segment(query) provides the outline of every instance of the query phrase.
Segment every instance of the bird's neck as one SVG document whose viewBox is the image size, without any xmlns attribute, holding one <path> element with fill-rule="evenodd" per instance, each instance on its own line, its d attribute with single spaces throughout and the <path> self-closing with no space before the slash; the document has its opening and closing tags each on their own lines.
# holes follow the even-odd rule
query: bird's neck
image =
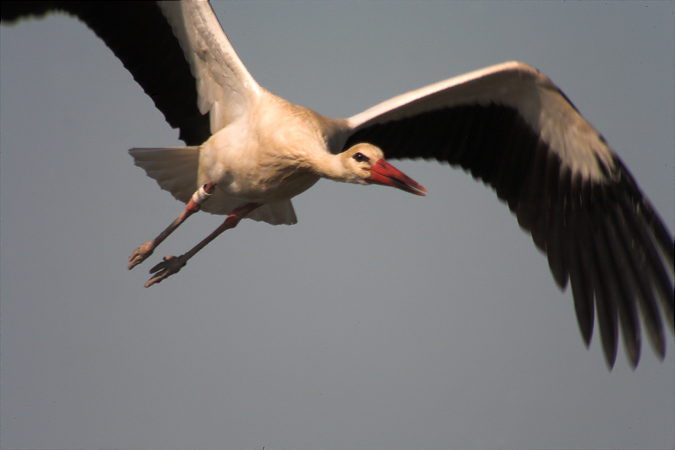
<svg viewBox="0 0 675 450">
<path fill-rule="evenodd" d="M 345 167 L 341 154 L 335 155 L 325 151 L 313 153 L 312 167 L 315 173 L 323 178 L 339 182 L 353 182 L 352 178 L 352 173 Z"/>
</svg>

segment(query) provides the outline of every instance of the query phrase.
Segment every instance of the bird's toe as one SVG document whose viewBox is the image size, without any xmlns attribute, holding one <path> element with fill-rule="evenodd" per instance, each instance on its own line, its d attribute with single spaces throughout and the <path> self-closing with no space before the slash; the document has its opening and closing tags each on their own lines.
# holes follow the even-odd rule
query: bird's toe
<svg viewBox="0 0 675 450">
<path fill-rule="evenodd" d="M 163 261 L 153 267 L 150 271 L 150 273 L 155 275 L 146 282 L 145 287 L 149 287 L 159 282 L 180 271 L 180 269 L 186 265 L 187 259 L 182 256 L 178 257 L 172 256 L 165 256 Z"/>
<path fill-rule="evenodd" d="M 128 269 L 130 270 L 136 266 L 140 264 L 152 254 L 154 249 L 153 242 L 149 241 L 140 246 L 136 249 L 134 251 L 129 258 L 129 262 Z"/>
</svg>

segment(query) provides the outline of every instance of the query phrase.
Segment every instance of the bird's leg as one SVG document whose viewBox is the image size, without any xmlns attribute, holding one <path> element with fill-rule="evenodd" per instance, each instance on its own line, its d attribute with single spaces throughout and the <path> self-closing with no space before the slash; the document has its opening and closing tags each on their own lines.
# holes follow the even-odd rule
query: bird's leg
<svg viewBox="0 0 675 450">
<path fill-rule="evenodd" d="M 171 224 L 154 239 L 143 244 L 135 250 L 129 258 L 129 262 L 128 269 L 130 270 L 141 263 L 151 255 L 156 247 L 190 216 L 200 210 L 202 204 L 211 196 L 217 183 L 209 182 L 200 187 L 193 195 L 183 211 Z"/>
<path fill-rule="evenodd" d="M 166 256 L 162 262 L 150 269 L 150 273 L 155 275 L 144 285 L 147 287 L 160 282 L 171 275 L 177 273 L 187 262 L 191 258 L 219 235 L 226 230 L 236 227 L 238 222 L 263 204 L 257 203 L 248 203 L 236 208 L 230 213 L 222 224 L 208 236 L 186 253 L 178 257 L 172 256 Z"/>
</svg>

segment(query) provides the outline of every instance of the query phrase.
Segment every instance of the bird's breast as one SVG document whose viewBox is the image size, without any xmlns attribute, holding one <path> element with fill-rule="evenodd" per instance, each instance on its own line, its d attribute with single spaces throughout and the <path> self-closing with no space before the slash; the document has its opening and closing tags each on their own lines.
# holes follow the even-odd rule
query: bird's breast
<svg viewBox="0 0 675 450">
<path fill-rule="evenodd" d="M 199 180 L 200 185 L 211 181 L 216 182 L 219 188 L 229 195 L 247 202 L 267 203 L 290 199 L 306 190 L 318 181 L 319 176 L 304 168 L 300 161 L 290 153 L 273 145 L 263 145 L 256 139 L 250 139 L 240 136 L 237 131 L 226 128 L 213 135 L 200 149 Z"/>
</svg>

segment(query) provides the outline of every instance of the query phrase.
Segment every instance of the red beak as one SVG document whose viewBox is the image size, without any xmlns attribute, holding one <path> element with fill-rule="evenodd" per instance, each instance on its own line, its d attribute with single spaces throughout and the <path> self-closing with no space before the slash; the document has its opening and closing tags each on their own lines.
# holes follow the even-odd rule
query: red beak
<svg viewBox="0 0 675 450">
<path fill-rule="evenodd" d="M 387 162 L 380 158 L 371 168 L 371 176 L 364 181 L 373 184 L 379 184 L 394 187 L 413 194 L 423 196 L 425 195 L 426 189 L 418 183 Z"/>
</svg>

